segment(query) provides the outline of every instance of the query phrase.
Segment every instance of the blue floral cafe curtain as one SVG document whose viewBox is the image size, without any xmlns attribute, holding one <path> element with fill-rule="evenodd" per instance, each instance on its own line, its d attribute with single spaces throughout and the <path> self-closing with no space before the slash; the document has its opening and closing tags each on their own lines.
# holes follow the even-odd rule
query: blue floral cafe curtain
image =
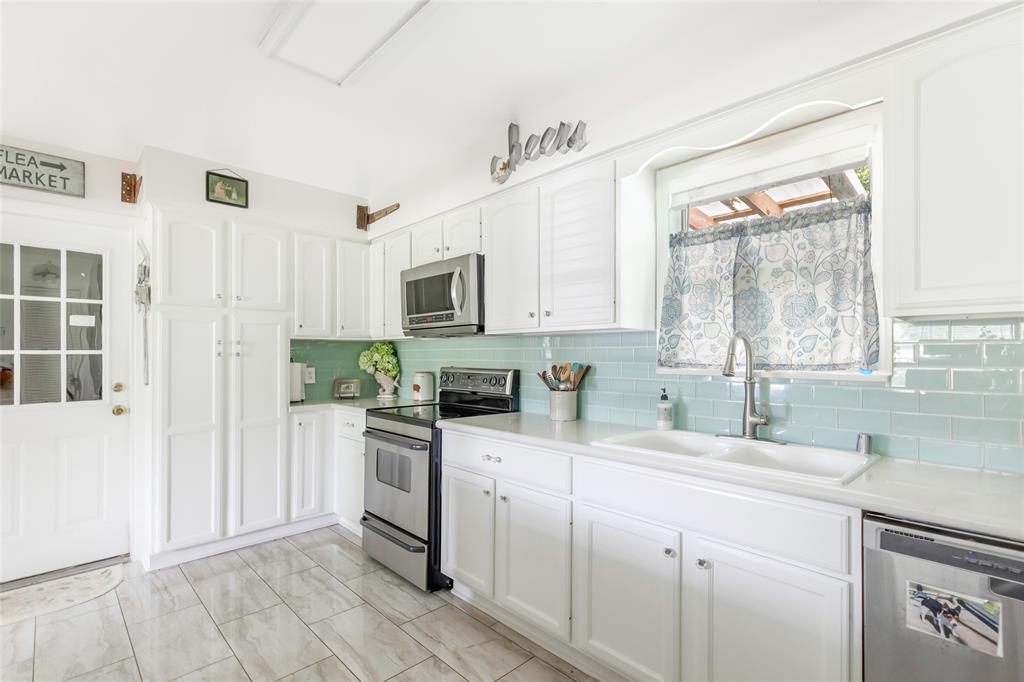
<svg viewBox="0 0 1024 682">
<path fill-rule="evenodd" d="M 819 371 L 876 369 L 879 355 L 879 321 L 870 254 L 870 198 L 863 197 L 790 212 L 783 216 L 673 235 L 658 343 L 658 366 L 667 368 L 716 367 L 723 363 L 726 345 L 733 331 L 743 331 L 752 338 L 756 369 Z"/>
</svg>

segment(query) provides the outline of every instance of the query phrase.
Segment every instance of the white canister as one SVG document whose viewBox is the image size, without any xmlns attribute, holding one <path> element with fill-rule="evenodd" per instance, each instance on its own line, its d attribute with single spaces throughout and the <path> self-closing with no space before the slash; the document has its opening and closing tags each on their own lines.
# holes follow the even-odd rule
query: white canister
<svg viewBox="0 0 1024 682">
<path fill-rule="evenodd" d="M 418 401 L 431 401 L 435 399 L 434 392 L 434 376 L 432 372 L 424 371 L 416 371 L 413 376 L 412 387 L 413 400 Z"/>
<path fill-rule="evenodd" d="M 573 421 L 577 419 L 577 391 L 550 391 L 550 406 L 549 413 L 551 421 Z"/>
</svg>

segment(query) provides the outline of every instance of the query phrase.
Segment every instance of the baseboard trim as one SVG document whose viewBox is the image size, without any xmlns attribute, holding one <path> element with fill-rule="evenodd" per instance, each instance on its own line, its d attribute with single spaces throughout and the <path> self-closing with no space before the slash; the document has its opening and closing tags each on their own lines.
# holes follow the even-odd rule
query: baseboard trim
<svg viewBox="0 0 1024 682">
<path fill-rule="evenodd" d="M 288 536 L 337 524 L 340 520 L 336 513 L 328 513 L 323 515 L 216 541 L 192 547 L 150 555 L 148 561 L 141 558 L 138 559 L 147 571 L 159 569 L 239 549 Z"/>
</svg>

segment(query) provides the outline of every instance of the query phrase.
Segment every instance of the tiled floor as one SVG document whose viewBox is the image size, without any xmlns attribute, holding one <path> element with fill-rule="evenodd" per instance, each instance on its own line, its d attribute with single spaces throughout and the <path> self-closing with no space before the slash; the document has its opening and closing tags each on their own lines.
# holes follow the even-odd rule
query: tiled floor
<svg viewBox="0 0 1024 682">
<path fill-rule="evenodd" d="M 355 540 L 337 525 L 126 579 L 113 591 L 74 607 L 0 627 L 2 681 L 182 680 L 197 681 L 264 680 L 365 682 L 476 681 L 535 682 L 593 682 L 573 667 L 447 592 L 426 595 L 365 555 Z"/>
</svg>

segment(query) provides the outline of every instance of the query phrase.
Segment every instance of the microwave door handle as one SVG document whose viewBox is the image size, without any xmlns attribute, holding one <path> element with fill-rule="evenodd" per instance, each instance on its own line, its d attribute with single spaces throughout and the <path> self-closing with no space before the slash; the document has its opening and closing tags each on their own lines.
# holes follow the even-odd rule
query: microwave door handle
<svg viewBox="0 0 1024 682">
<path fill-rule="evenodd" d="M 463 277 L 462 268 L 458 266 L 454 269 L 450 290 L 450 297 L 454 312 L 455 317 L 457 318 L 461 316 L 463 311 L 464 302 L 460 303 L 458 293 L 459 284 Z"/>
</svg>

